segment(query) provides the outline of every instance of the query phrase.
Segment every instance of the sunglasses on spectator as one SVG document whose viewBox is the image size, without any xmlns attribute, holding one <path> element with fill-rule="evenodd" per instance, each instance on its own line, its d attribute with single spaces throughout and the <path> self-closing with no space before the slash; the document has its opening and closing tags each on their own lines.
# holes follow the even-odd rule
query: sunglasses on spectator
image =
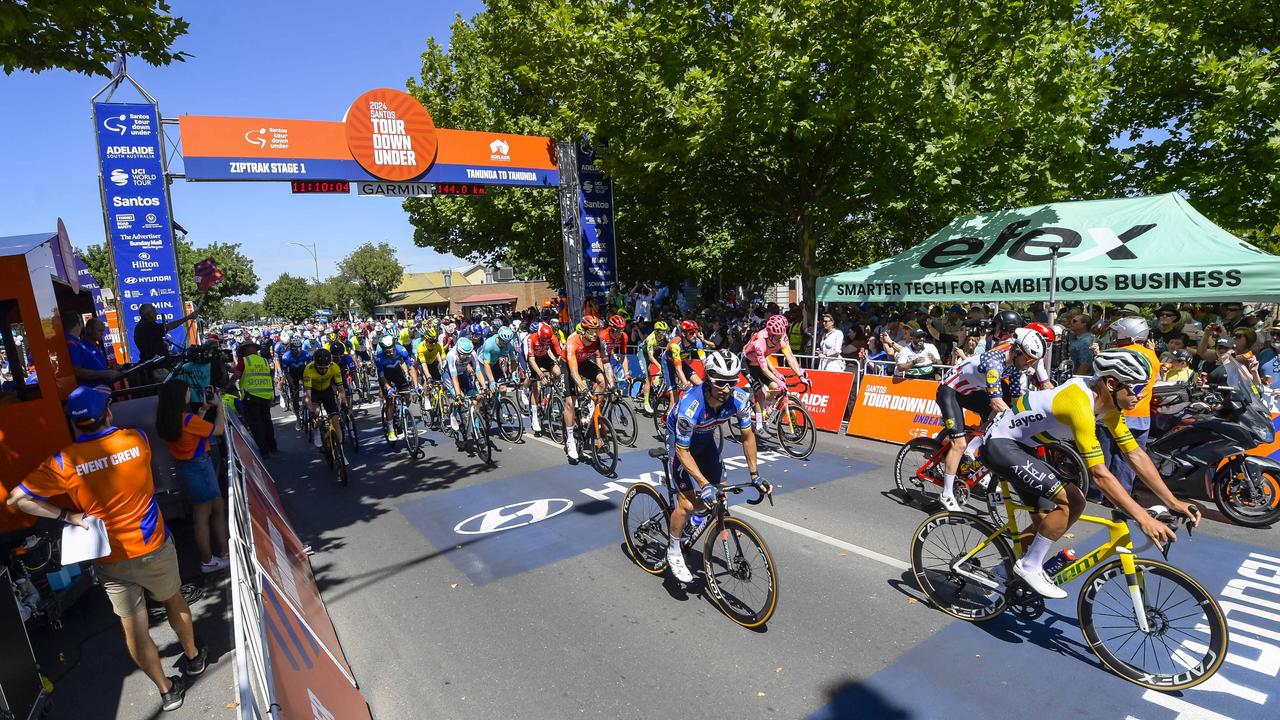
<svg viewBox="0 0 1280 720">
<path fill-rule="evenodd" d="M 1164 317 L 1177 318 L 1178 314 L 1174 313 L 1164 312 L 1163 313 L 1159 313 L 1159 317 Z"/>
</svg>

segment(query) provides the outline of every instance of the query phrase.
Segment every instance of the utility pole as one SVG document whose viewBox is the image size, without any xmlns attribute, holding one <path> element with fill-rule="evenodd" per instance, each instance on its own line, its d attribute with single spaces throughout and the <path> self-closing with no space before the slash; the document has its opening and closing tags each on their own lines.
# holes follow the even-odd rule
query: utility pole
<svg viewBox="0 0 1280 720">
<path fill-rule="evenodd" d="M 288 244 L 297 246 L 307 250 L 312 255 L 315 268 L 314 280 L 317 286 L 320 284 L 318 272 L 318 256 L 315 244 L 307 245 L 295 242 L 288 242 Z"/>
</svg>

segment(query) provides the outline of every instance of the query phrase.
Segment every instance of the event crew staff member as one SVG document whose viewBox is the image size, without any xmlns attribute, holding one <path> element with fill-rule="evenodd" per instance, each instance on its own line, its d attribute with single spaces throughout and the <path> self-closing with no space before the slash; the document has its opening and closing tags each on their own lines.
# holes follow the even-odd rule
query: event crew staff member
<svg viewBox="0 0 1280 720">
<path fill-rule="evenodd" d="M 82 339 L 83 324 L 80 313 L 72 310 L 61 313 L 61 321 L 75 377 L 79 385 L 88 385 L 109 384 L 116 379 L 117 373 L 108 369 L 107 359 L 104 350 L 99 346 Z"/>
<path fill-rule="evenodd" d="M 103 521 L 111 550 L 108 555 L 95 561 L 95 570 L 104 587 L 116 615 L 120 618 L 130 656 L 160 691 L 165 712 L 182 706 L 185 688 L 182 676 L 166 677 L 157 646 L 150 635 L 144 591 L 164 605 L 167 618 L 184 652 L 177 665 L 183 676 L 201 675 L 206 666 L 206 649 L 197 645 L 189 606 L 179 590 L 181 584 L 176 551 L 156 499 L 151 466 L 151 452 L 146 435 L 138 430 L 113 427 L 107 388 L 78 387 L 70 394 L 65 407 L 77 439 L 42 463 L 8 494 L 7 504 L 36 517 L 54 518 L 88 529 L 90 517 Z M 75 510 L 64 509 L 49 503 L 48 498 L 64 494 L 68 497 Z"/>
<path fill-rule="evenodd" d="M 242 416 L 252 435 L 264 459 L 278 450 L 271 415 L 274 393 L 273 371 L 267 360 L 260 356 L 257 343 L 247 342 L 240 345 L 236 351 L 238 358 L 231 380 L 237 385 L 241 393 L 243 411 Z"/>
</svg>

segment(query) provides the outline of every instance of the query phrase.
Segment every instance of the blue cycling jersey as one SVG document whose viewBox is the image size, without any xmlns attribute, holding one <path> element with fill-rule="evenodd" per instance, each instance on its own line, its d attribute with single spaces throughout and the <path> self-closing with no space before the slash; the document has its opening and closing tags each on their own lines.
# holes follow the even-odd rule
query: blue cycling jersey
<svg viewBox="0 0 1280 720">
<path fill-rule="evenodd" d="M 497 364 L 502 357 L 506 357 L 510 359 L 515 359 L 517 355 L 514 342 L 505 348 L 500 347 L 498 343 L 498 337 L 495 335 L 490 337 L 484 342 L 479 351 L 479 356 L 482 363 L 489 363 L 491 366 Z"/>
<path fill-rule="evenodd" d="M 387 369 L 403 363 L 408 367 L 409 359 L 409 353 L 398 343 L 393 346 L 394 350 L 393 354 L 389 356 L 384 353 L 381 348 L 375 355 L 374 360 L 378 375 L 383 375 Z"/>
<path fill-rule="evenodd" d="M 311 353 L 304 350 L 295 350 L 291 348 L 279 356 L 281 367 L 290 370 L 300 370 L 313 360 Z"/>
<path fill-rule="evenodd" d="M 752 423 L 752 405 L 750 397 L 743 388 L 735 388 L 729 397 L 717 408 L 713 410 L 708 406 L 704 394 L 705 385 L 696 385 L 684 393 L 667 416 L 668 437 L 674 441 L 675 446 L 688 449 L 704 449 L 716 447 L 714 435 L 715 426 L 730 420 L 736 421 L 740 430 L 750 428 Z"/>
</svg>

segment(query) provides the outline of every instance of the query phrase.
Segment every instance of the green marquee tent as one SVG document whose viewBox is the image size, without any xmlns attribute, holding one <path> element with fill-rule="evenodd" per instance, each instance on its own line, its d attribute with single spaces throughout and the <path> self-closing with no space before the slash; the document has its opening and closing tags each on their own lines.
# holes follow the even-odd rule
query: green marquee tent
<svg viewBox="0 0 1280 720">
<path fill-rule="evenodd" d="M 818 302 L 1034 301 L 1049 298 L 1052 257 L 1056 251 L 1057 300 L 1176 301 L 1280 301 L 1280 257 L 1272 256 L 1216 226 L 1175 193 L 1147 197 L 1058 203 L 959 218 L 911 250 L 863 268 L 819 278 L 816 285 Z"/>
</svg>

